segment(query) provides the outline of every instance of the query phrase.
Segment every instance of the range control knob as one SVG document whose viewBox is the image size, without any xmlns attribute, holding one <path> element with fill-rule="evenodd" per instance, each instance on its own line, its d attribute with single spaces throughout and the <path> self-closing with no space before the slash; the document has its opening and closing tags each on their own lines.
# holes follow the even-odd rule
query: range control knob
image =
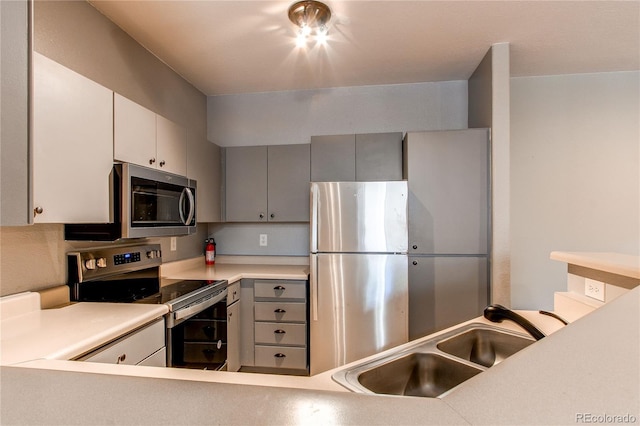
<svg viewBox="0 0 640 426">
<path fill-rule="evenodd" d="M 96 260 L 96 264 L 98 268 L 106 268 L 107 266 L 107 262 L 106 258 L 99 258 Z"/>
<path fill-rule="evenodd" d="M 86 269 L 91 270 L 97 269 L 96 268 L 96 259 L 88 259 L 85 261 L 85 265 Z"/>
</svg>

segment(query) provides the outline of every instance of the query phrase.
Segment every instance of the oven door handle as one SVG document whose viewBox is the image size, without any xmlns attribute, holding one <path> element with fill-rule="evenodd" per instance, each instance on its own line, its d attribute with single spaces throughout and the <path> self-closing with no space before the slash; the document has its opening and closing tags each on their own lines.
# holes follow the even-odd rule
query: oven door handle
<svg viewBox="0 0 640 426">
<path fill-rule="evenodd" d="M 195 304 L 178 310 L 173 313 L 174 325 L 178 323 L 181 320 L 186 319 L 223 300 L 226 296 L 227 293 L 225 289 L 224 291 L 205 300 L 200 303 Z"/>
<path fill-rule="evenodd" d="M 190 188 L 184 187 L 179 200 L 179 211 L 180 217 L 184 225 L 189 225 L 191 222 L 195 213 L 195 200 L 192 192 Z M 189 211 L 187 215 L 186 220 L 183 207 L 185 195 L 188 199 L 189 203 Z"/>
</svg>

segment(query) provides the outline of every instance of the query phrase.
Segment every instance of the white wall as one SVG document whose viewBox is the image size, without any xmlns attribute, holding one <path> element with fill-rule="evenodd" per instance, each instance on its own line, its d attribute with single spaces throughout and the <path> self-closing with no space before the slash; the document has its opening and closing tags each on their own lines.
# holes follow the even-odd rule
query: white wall
<svg viewBox="0 0 640 426">
<path fill-rule="evenodd" d="M 562 263 L 549 260 L 550 251 L 609 251 L 640 255 L 640 95 L 640 72 L 618 72 L 612 73 L 518 78 L 511 79 L 511 278 L 512 304 L 514 308 L 552 309 L 553 291 L 566 290 L 566 266 Z"/>
<path fill-rule="evenodd" d="M 310 136 L 321 135 L 453 129 L 467 128 L 467 81 L 459 81 L 355 87 L 218 96 L 208 97 L 208 139 L 221 146 L 239 146 L 293 144 L 310 143 Z"/>
</svg>

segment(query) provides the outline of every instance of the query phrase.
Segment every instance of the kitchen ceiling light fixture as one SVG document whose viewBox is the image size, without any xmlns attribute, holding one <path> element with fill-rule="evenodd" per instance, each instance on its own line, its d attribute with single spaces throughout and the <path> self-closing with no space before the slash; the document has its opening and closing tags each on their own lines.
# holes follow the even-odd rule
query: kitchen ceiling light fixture
<svg viewBox="0 0 640 426">
<path fill-rule="evenodd" d="M 291 5 L 288 10 L 288 16 L 291 22 L 299 27 L 296 44 L 300 47 L 306 45 L 307 38 L 314 34 L 317 41 L 321 44 L 325 44 L 327 39 L 328 25 L 331 15 L 331 11 L 327 5 L 317 0 L 302 0 Z"/>
</svg>

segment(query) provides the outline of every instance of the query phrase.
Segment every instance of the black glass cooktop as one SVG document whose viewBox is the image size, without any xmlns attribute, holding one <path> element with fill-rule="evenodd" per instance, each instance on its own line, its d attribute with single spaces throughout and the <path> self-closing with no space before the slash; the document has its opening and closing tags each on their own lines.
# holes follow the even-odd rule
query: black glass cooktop
<svg viewBox="0 0 640 426">
<path fill-rule="evenodd" d="M 170 302 L 204 287 L 221 285 L 225 281 L 199 280 L 178 280 L 162 287 L 156 270 L 144 270 L 136 272 L 118 275 L 102 280 L 75 284 L 77 287 L 78 301 L 93 302 L 134 303 L 161 304 Z"/>
<path fill-rule="evenodd" d="M 160 304 L 170 302 L 204 287 L 213 286 L 218 286 L 224 281 L 198 280 L 183 280 L 164 286 L 160 287 L 159 292 L 141 299 L 135 300 L 136 303 Z"/>
</svg>

